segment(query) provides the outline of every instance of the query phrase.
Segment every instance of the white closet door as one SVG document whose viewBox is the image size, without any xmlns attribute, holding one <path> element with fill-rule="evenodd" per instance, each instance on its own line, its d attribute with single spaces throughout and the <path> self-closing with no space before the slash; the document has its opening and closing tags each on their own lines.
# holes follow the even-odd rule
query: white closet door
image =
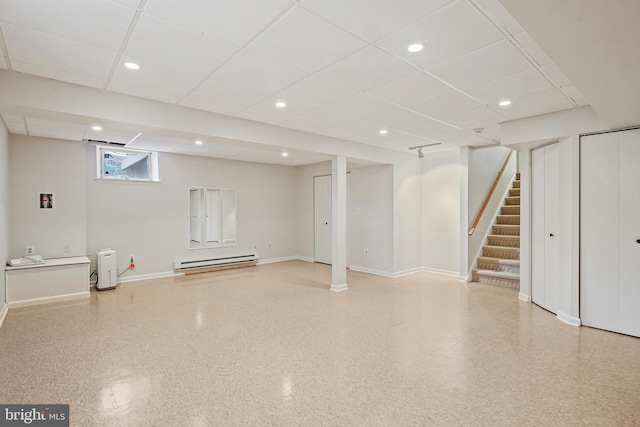
<svg viewBox="0 0 640 427">
<path fill-rule="evenodd" d="M 544 236 L 545 230 L 544 222 L 545 208 L 544 202 L 545 176 L 544 148 L 539 148 L 531 152 L 531 230 L 532 249 L 531 256 L 531 262 L 532 268 L 531 272 L 532 288 L 532 301 L 536 304 L 544 307 L 545 301 L 545 289 L 544 285 L 545 277 L 544 262 L 545 258 L 545 240 Z"/>
<path fill-rule="evenodd" d="M 558 232 L 559 224 L 559 208 L 560 204 L 559 193 L 559 149 L 558 144 L 552 144 L 532 151 L 532 291 L 532 301 L 538 305 L 552 312 L 557 314 L 559 303 L 559 238 Z"/>
<path fill-rule="evenodd" d="M 560 270 L 559 259 L 560 254 L 559 249 L 559 244 L 561 236 L 559 236 L 560 194 L 559 190 L 560 184 L 560 177 L 559 144 L 556 143 L 545 147 L 545 188 L 544 211 L 544 249 L 545 253 L 544 266 L 544 273 L 545 283 L 544 290 L 545 294 L 544 299 L 545 304 L 544 308 L 552 312 L 557 314 L 559 306 L 559 274 Z"/>
<path fill-rule="evenodd" d="M 314 257 L 316 262 L 331 264 L 332 262 L 332 200 L 332 190 L 331 175 L 323 176 L 314 177 L 314 240 L 315 252 Z"/>
<path fill-rule="evenodd" d="M 618 281 L 619 236 L 618 227 L 619 199 L 619 155 L 617 135 L 604 134 L 584 137 L 581 142 L 581 192 L 580 201 L 581 205 L 580 296 L 580 312 L 582 324 L 609 330 L 618 330 Z"/>
<path fill-rule="evenodd" d="M 640 171 L 640 133 L 636 131 L 625 131 L 583 137 L 581 143 L 581 264 L 580 287 L 581 317 L 584 325 L 636 336 L 640 336 L 640 244 L 636 241 L 640 239 Z"/>
<path fill-rule="evenodd" d="M 636 336 L 640 336 L 640 242 L 640 189 L 640 130 L 619 133 L 620 142 L 619 173 L 620 190 L 619 233 L 619 321 L 620 328 L 619 332 Z"/>
</svg>

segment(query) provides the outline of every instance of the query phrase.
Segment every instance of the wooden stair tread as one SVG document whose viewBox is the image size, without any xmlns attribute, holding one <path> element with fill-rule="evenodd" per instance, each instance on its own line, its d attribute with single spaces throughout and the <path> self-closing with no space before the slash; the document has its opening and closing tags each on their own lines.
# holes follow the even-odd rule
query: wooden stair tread
<svg viewBox="0 0 640 427">
<path fill-rule="evenodd" d="M 478 256 L 478 261 L 482 260 L 491 262 L 492 261 L 496 261 L 502 264 L 509 265 L 514 265 L 512 266 L 520 265 L 520 260 L 516 259 L 507 259 L 494 257 L 480 256 L 479 258 Z"/>
<path fill-rule="evenodd" d="M 474 272 L 479 275 L 483 275 L 493 277 L 497 277 L 507 279 L 519 280 L 521 276 L 517 273 L 514 273 L 502 271 L 493 270 L 479 269 L 475 269 Z"/>
</svg>

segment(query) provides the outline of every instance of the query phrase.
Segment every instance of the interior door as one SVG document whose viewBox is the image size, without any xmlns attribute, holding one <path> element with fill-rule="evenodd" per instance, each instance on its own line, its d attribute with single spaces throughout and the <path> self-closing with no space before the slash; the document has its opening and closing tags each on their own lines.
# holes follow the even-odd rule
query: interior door
<svg viewBox="0 0 640 427">
<path fill-rule="evenodd" d="M 316 262 L 328 264 L 332 264 L 332 179 L 331 175 L 314 177 L 314 258 Z"/>
<path fill-rule="evenodd" d="M 581 215 L 580 304 L 581 318 L 584 325 L 640 337 L 640 222 L 638 214 L 640 210 L 640 155 L 640 131 L 632 130 L 583 137 L 581 141 Z"/>
<path fill-rule="evenodd" d="M 552 144 L 532 151 L 532 278 L 532 302 L 552 312 L 557 314 L 559 303 L 559 242 L 560 236 L 558 235 L 560 206 L 559 191 L 559 151 L 558 144 Z"/>
<path fill-rule="evenodd" d="M 634 130 L 619 133 L 620 154 L 619 181 L 620 194 L 619 225 L 619 320 L 620 327 L 619 332 L 635 336 L 640 336 L 640 166 L 640 130 Z"/>
<path fill-rule="evenodd" d="M 581 220 L 580 229 L 580 317 L 583 325 L 610 330 L 618 330 L 619 235 L 617 222 L 619 211 L 619 155 L 617 137 L 610 134 L 600 134 L 581 138 L 581 149 L 580 216 Z"/>
</svg>

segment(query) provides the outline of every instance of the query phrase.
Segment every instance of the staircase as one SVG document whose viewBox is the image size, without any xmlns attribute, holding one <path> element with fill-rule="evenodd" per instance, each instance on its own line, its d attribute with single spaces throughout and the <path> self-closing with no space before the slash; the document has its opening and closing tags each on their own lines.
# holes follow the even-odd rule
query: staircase
<svg viewBox="0 0 640 427">
<path fill-rule="evenodd" d="M 520 174 L 517 172 L 504 204 L 492 227 L 492 234 L 488 236 L 488 243 L 483 248 L 483 255 L 478 258 L 478 267 L 472 271 L 472 281 L 481 283 L 519 289 L 520 276 Z"/>
</svg>

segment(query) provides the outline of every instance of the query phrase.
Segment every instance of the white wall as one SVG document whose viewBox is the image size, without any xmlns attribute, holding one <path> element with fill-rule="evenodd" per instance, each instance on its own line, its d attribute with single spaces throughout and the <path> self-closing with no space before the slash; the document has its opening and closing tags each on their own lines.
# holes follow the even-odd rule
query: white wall
<svg viewBox="0 0 640 427">
<path fill-rule="evenodd" d="M 9 202 L 10 197 L 9 190 L 9 141 L 8 134 L 3 122 L 0 120 L 0 260 L 7 260 L 9 257 Z M 6 286 L 4 274 L 0 274 L 0 325 L 2 322 L 2 313 L 5 306 L 5 290 Z"/>
<path fill-rule="evenodd" d="M 460 149 L 430 154 L 422 159 L 422 239 L 423 265 L 427 270 L 437 271 L 458 276 L 460 272 L 460 195 Z"/>
<path fill-rule="evenodd" d="M 417 158 L 394 164 L 394 202 L 395 206 L 394 213 L 394 274 L 401 274 L 415 271 L 422 266 L 422 220 L 421 216 L 422 206 L 421 179 L 421 170 L 422 160 Z"/>
<path fill-rule="evenodd" d="M 296 167 L 295 186 L 295 202 L 296 226 L 297 230 L 296 235 L 296 254 L 302 258 L 310 261 L 314 261 L 314 176 L 331 175 L 332 171 L 332 166 L 330 161 L 321 163 Z"/>
<path fill-rule="evenodd" d="M 469 200 L 468 204 L 469 214 L 469 226 L 473 222 L 494 182 L 510 150 L 505 147 L 497 146 L 499 147 L 479 148 L 469 148 L 468 175 L 469 185 L 468 189 L 469 193 Z M 509 171 L 510 174 L 516 171 Z"/>
<path fill-rule="evenodd" d="M 9 215 L 11 227 L 9 245 L 9 257 L 14 258 L 24 255 L 27 245 L 35 245 L 35 252 L 45 257 L 54 257 L 80 255 L 86 254 L 86 188 L 84 180 L 85 174 L 85 143 L 12 135 L 10 139 L 9 161 L 10 167 L 10 211 Z M 39 193 L 54 193 L 54 209 L 39 209 Z M 63 244 L 70 244 L 70 253 L 63 253 Z"/>
<path fill-rule="evenodd" d="M 393 228 L 394 211 L 393 194 L 393 165 L 382 165 L 355 169 L 351 171 L 349 182 L 350 205 L 350 229 L 349 233 L 350 249 L 350 263 L 352 268 L 364 271 L 374 271 L 381 274 L 389 275 L 393 273 Z"/>
<path fill-rule="evenodd" d="M 296 256 L 295 200 L 292 196 L 295 191 L 295 168 L 282 166 L 164 153 L 159 153 L 160 183 L 149 183 L 95 180 L 96 163 L 95 147 L 87 146 L 85 150 L 87 201 L 87 249 L 92 255 L 101 248 L 109 247 L 118 250 L 118 271 L 124 270 L 129 262 L 129 255 L 136 255 L 136 271 L 127 275 L 151 275 L 173 271 L 173 261 L 201 258 L 216 255 L 229 255 L 254 252 L 253 244 L 257 244 L 257 250 L 262 260 Z M 237 190 L 238 239 L 236 247 L 188 250 L 188 189 L 191 185 L 216 188 L 233 188 Z"/>
<path fill-rule="evenodd" d="M 347 218 L 348 262 L 352 268 L 367 271 L 372 271 L 383 274 L 393 274 L 393 165 L 382 165 L 349 169 L 348 184 Z M 305 259 L 314 260 L 314 221 L 313 176 L 331 175 L 331 161 L 317 164 L 298 167 L 296 173 L 296 201 L 297 241 L 298 255 Z M 363 254 L 368 249 L 368 255 Z M 355 213 L 357 208 L 359 213 Z"/>
</svg>

